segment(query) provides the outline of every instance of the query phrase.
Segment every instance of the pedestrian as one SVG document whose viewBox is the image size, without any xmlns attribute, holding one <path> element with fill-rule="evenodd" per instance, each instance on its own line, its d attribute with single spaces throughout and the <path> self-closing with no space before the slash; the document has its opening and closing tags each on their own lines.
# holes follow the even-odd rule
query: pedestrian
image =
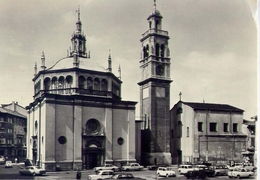
<svg viewBox="0 0 260 180">
<path fill-rule="evenodd" d="M 15 158 L 15 162 L 17 165 L 17 158 Z"/>
<path fill-rule="evenodd" d="M 76 175 L 76 179 L 81 179 L 81 173 L 80 169 L 78 169 Z"/>
</svg>

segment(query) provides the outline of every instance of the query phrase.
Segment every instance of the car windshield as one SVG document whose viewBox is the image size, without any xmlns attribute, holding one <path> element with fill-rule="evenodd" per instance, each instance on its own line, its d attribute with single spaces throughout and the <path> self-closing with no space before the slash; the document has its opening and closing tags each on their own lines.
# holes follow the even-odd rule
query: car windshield
<svg viewBox="0 0 260 180">
<path fill-rule="evenodd" d="M 169 167 L 166 169 L 169 171 L 173 171 L 173 168 Z"/>
</svg>

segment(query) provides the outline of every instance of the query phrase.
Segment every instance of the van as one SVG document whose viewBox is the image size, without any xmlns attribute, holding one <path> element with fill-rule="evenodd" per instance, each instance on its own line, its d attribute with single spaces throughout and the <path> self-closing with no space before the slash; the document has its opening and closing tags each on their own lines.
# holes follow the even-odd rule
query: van
<svg viewBox="0 0 260 180">
<path fill-rule="evenodd" d="M 186 174 L 188 171 L 192 171 L 193 170 L 193 166 L 191 165 L 179 165 L 178 172 L 181 174 Z"/>
</svg>

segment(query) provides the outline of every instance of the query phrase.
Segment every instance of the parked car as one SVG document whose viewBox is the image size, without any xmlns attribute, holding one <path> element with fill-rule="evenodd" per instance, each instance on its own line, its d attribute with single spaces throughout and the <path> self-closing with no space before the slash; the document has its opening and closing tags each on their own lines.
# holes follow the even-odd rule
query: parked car
<svg viewBox="0 0 260 180">
<path fill-rule="evenodd" d="M 101 171 L 97 171 L 96 174 L 90 175 L 88 175 L 87 180 L 101 180 L 103 179 L 112 177 L 114 175 L 114 171 L 110 170 L 99 170 Z"/>
<path fill-rule="evenodd" d="M 209 177 L 214 177 L 215 175 L 215 171 L 213 167 L 212 166 L 202 165 L 195 165 L 194 168 L 194 170 L 201 171 L 202 171 Z"/>
<path fill-rule="evenodd" d="M 157 170 L 157 174 L 160 178 L 160 176 L 171 177 L 169 176 L 174 177 L 176 176 L 176 174 L 172 167 L 159 167 Z"/>
<path fill-rule="evenodd" d="M 32 176 L 38 175 L 42 175 L 46 173 L 46 170 L 43 168 L 36 166 L 28 166 L 23 169 L 20 169 L 19 173 L 22 175 L 34 175 Z"/>
<path fill-rule="evenodd" d="M 206 179 L 207 176 L 205 172 L 201 170 L 191 170 L 193 171 L 189 171 L 183 175 L 188 179 L 197 179 L 195 178 L 202 179 Z"/>
<path fill-rule="evenodd" d="M 249 169 L 242 168 L 238 168 L 240 169 L 235 169 L 228 172 L 229 179 L 230 178 L 239 178 L 237 179 L 242 178 L 249 178 L 254 175 L 254 172 L 247 170 Z"/>
<path fill-rule="evenodd" d="M 192 171 L 193 170 L 193 166 L 191 165 L 183 164 L 185 165 L 179 165 L 178 170 L 179 173 L 181 174 L 185 174 L 189 171 Z"/>
<path fill-rule="evenodd" d="M 146 180 L 144 178 L 134 177 L 133 174 L 129 173 L 116 173 L 118 174 L 114 174 L 112 177 L 108 178 L 105 178 L 106 180 L 109 179 L 107 180 L 120 179 L 124 179 L 139 180 Z"/>
<path fill-rule="evenodd" d="M 124 166 L 122 166 L 121 170 L 126 171 L 132 170 L 131 171 L 135 170 L 139 170 L 139 171 L 143 170 L 144 167 L 142 166 L 138 163 L 130 163 Z"/>
<path fill-rule="evenodd" d="M 0 156 L 0 164 L 4 164 L 5 163 L 5 159 L 4 156 Z"/>
<path fill-rule="evenodd" d="M 160 167 L 166 167 L 166 165 L 162 164 L 157 164 L 155 165 L 151 165 L 147 166 L 148 170 L 156 170 Z"/>
<path fill-rule="evenodd" d="M 5 164 L 5 168 L 12 168 L 13 166 L 12 161 L 6 161 Z"/>
<path fill-rule="evenodd" d="M 229 171 L 227 166 L 225 165 L 216 165 L 215 167 L 214 165 L 215 175 L 218 176 L 226 176 L 228 172 Z"/>
<path fill-rule="evenodd" d="M 120 168 L 112 164 L 106 164 L 100 167 L 95 167 L 94 170 L 96 171 L 105 170 L 109 170 L 118 171 L 119 169 Z"/>
</svg>

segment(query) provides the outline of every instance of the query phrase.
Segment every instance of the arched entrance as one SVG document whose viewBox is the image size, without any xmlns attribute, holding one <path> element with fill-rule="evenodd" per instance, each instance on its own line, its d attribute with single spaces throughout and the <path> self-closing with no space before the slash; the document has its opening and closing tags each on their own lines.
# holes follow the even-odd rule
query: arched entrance
<svg viewBox="0 0 260 180">
<path fill-rule="evenodd" d="M 94 141 L 91 137 L 91 140 L 85 140 L 87 141 L 85 147 L 84 149 L 83 147 L 83 169 L 92 169 L 95 167 L 100 166 L 103 164 L 104 160 L 104 151 L 105 153 L 103 146 L 102 147 L 103 137 L 96 137 L 96 138 Z"/>
</svg>

